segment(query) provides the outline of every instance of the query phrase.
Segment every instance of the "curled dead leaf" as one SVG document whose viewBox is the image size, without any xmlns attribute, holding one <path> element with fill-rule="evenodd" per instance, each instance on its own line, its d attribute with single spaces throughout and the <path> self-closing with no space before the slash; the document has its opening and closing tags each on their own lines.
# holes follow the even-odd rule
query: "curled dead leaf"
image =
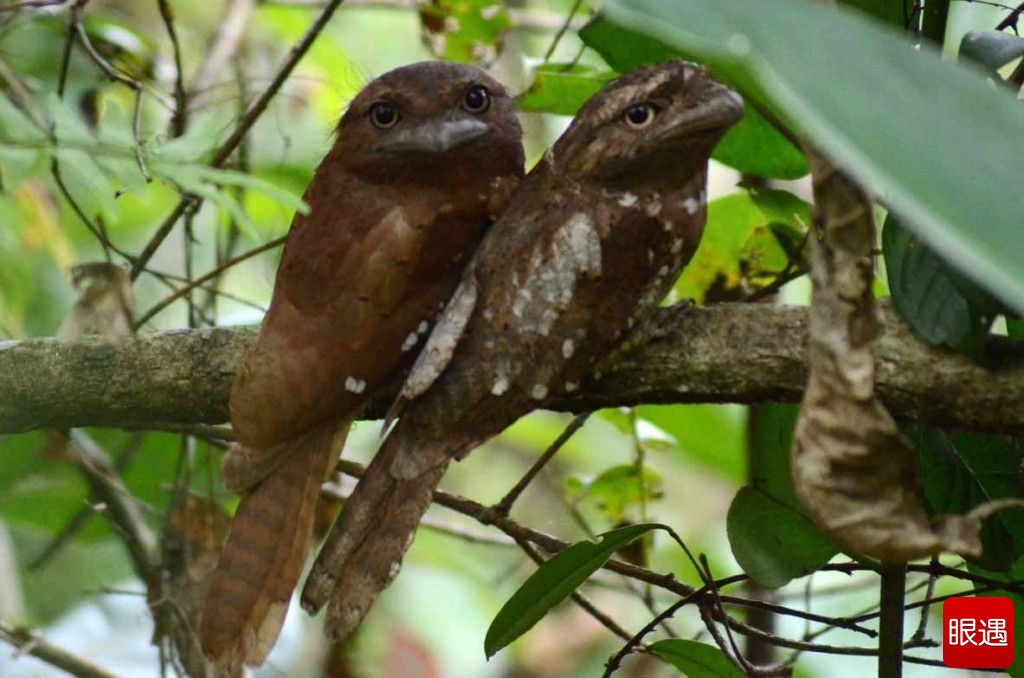
<svg viewBox="0 0 1024 678">
<path fill-rule="evenodd" d="M 93 334 L 112 339 L 134 335 L 133 321 L 134 307 L 131 279 L 127 269 L 107 262 L 91 262 L 73 267 L 71 271 L 72 284 L 80 294 L 71 312 L 58 331 L 57 336 L 60 340 L 69 341 Z"/>
<path fill-rule="evenodd" d="M 814 153 L 810 153 L 816 207 L 811 272 L 814 287 L 809 322 L 809 379 L 794 437 L 792 472 L 796 492 L 816 523 L 848 551 L 888 562 L 905 562 L 949 551 L 968 556 L 981 555 L 980 527 L 985 517 L 1019 502 L 990 502 L 965 515 L 928 516 L 912 450 L 874 392 L 875 364 L 872 346 L 881 329 L 872 289 L 875 228 L 871 202 L 859 187 Z"/>
</svg>

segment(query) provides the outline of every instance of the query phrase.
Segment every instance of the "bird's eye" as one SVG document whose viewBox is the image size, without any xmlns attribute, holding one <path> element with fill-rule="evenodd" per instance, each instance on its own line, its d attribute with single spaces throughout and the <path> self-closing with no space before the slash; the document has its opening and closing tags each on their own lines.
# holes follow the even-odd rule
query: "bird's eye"
<svg viewBox="0 0 1024 678">
<path fill-rule="evenodd" d="M 383 102 L 377 102 L 370 107 L 369 114 L 370 119 L 373 125 L 379 129 L 387 129 L 393 126 L 398 122 L 399 116 L 397 111 L 391 103 Z"/>
<path fill-rule="evenodd" d="M 655 112 L 654 108 L 646 104 L 640 104 L 629 107 L 624 113 L 623 118 L 624 122 L 630 127 L 634 129 L 643 129 L 652 123 L 655 117 Z"/>
<path fill-rule="evenodd" d="M 491 99 L 489 91 L 483 85 L 475 85 L 466 92 L 463 104 L 464 108 L 469 112 L 476 114 L 484 113 L 489 107 Z"/>
</svg>

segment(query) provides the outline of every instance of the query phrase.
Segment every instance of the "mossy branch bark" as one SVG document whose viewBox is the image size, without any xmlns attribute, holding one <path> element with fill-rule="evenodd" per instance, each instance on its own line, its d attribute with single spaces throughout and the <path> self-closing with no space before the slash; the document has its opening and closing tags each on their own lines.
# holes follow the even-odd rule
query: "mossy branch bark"
<svg viewBox="0 0 1024 678">
<path fill-rule="evenodd" d="M 225 422 L 228 418 L 227 400 L 236 364 L 256 335 L 249 327 L 156 333 L 114 344 L 95 339 L 66 344 L 50 339 L 0 343 L 0 435 L 44 428 L 101 427 L 148 428 Z M 799 401 L 806 384 L 806 308 L 759 305 L 724 304 L 681 312 L 677 308 L 660 311 L 648 339 L 601 374 L 591 376 L 571 398 L 559 398 L 550 403 L 551 409 L 585 411 L 602 407 L 654 403 Z M 877 392 L 884 404 L 899 418 L 947 427 L 1001 433 L 1024 434 L 1024 350 L 1001 341 L 992 344 L 987 367 L 978 366 L 963 356 L 923 345 L 891 312 L 885 312 L 884 333 L 877 343 Z M 370 415 L 383 415 L 388 399 L 383 395 Z"/>
</svg>

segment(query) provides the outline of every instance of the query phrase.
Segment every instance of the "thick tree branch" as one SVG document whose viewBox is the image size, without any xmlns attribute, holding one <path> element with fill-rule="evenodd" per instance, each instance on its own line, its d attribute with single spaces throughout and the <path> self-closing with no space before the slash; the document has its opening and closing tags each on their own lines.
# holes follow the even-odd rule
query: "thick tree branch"
<svg viewBox="0 0 1024 678">
<path fill-rule="evenodd" d="M 256 334 L 249 328 L 219 328 L 145 335 L 113 345 L 96 339 L 64 344 L 51 339 L 0 343 L 0 434 L 47 428 L 90 426 L 149 428 L 223 422 L 228 419 L 227 398 L 237 361 Z M 587 382 L 570 398 L 556 399 L 549 407 L 580 412 L 604 407 L 649 403 L 799 401 L 806 382 L 806 310 L 802 308 L 725 304 L 681 313 L 676 308 L 660 311 L 650 339 Z M 877 343 L 877 392 L 887 407 L 899 418 L 951 427 L 993 432 L 1024 434 L 1024 351 L 1005 342 L 995 342 L 989 356 L 989 367 L 977 366 L 965 357 L 923 345 L 892 313 L 885 313 L 884 334 Z M 389 399 L 383 397 L 370 414 L 382 415 Z"/>
</svg>

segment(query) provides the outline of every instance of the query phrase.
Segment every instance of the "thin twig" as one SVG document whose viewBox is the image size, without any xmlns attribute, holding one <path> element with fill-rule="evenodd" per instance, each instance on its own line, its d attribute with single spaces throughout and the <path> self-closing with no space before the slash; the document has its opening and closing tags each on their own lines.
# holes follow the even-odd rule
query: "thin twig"
<svg viewBox="0 0 1024 678">
<path fill-rule="evenodd" d="M 110 80 L 121 84 L 134 91 L 135 95 L 133 118 L 133 133 L 135 144 L 135 158 L 141 173 L 147 182 L 152 180 L 145 164 L 142 151 L 141 112 L 144 87 L 142 83 L 121 73 L 105 59 L 101 56 L 92 44 L 82 21 L 84 7 L 88 0 L 79 0 L 73 8 L 71 22 L 80 45 L 90 58 Z"/>
<path fill-rule="evenodd" d="M 116 678 L 116 674 L 110 672 L 87 659 L 76 655 L 64 649 L 50 643 L 34 632 L 27 629 L 14 627 L 0 621 L 0 639 L 12 645 L 19 650 L 18 655 L 27 654 L 70 674 L 76 676 L 87 676 L 91 678 Z"/>
<path fill-rule="evenodd" d="M 493 510 L 504 516 L 508 516 L 513 504 L 542 469 L 560 450 L 566 443 L 585 423 L 592 413 L 587 411 L 574 417 L 569 424 L 502 499 L 493 506 Z"/>
<path fill-rule="evenodd" d="M 570 9 L 561 25 L 553 38 L 551 43 L 543 56 L 543 62 L 548 63 L 561 40 L 569 29 L 575 15 L 579 10 L 582 4 L 582 0 L 576 0 Z"/>
<path fill-rule="evenodd" d="M 101 223 L 95 225 L 73 196 L 64 182 L 57 153 L 55 151 L 51 158 L 50 169 L 59 190 L 87 229 L 96 236 L 104 250 L 104 254 L 107 261 L 111 260 L 110 251 L 121 252 L 114 247 Z M 58 99 L 63 100 L 66 89 L 75 32 L 73 28 L 76 22 L 80 23 L 80 16 L 88 0 L 76 0 L 72 9 L 71 24 L 65 38 L 63 47 L 58 75 L 57 95 Z M 49 131 L 50 140 L 56 150 L 57 145 L 56 126 L 55 122 L 50 124 Z"/>
<path fill-rule="evenodd" d="M 216 75 L 224 69 L 225 65 L 231 62 L 237 52 L 254 8 L 254 0 L 232 0 L 226 5 L 217 25 L 217 33 L 193 83 L 192 92 L 201 92 L 206 90 Z"/>
<path fill-rule="evenodd" d="M 90 503 L 79 510 L 47 545 L 39 555 L 30 562 L 27 569 L 31 571 L 37 570 L 45 566 L 61 549 L 65 545 L 79 533 L 96 513 L 94 506 Z M 123 473 L 135 455 L 141 448 L 141 444 L 145 438 L 145 433 L 136 433 L 128 444 L 117 456 L 113 463 L 114 470 L 119 474 Z"/>
<path fill-rule="evenodd" d="M 72 430 L 69 437 L 74 450 L 78 452 L 75 462 L 88 479 L 94 496 L 107 505 L 107 514 L 126 547 L 139 578 L 146 582 L 155 561 L 156 539 L 140 514 L 137 500 L 125 486 L 106 453 L 87 435 L 82 430 Z"/>
<path fill-rule="evenodd" d="M 184 132 L 187 126 L 187 118 L 189 109 L 188 98 L 184 85 L 184 77 L 181 47 L 179 41 L 174 21 L 173 12 L 167 0 L 158 0 L 158 5 L 161 17 L 171 42 L 175 69 L 174 95 L 175 107 L 170 124 L 170 134 L 172 138 L 180 137 Z"/>
<path fill-rule="evenodd" d="M 7 5 L 0 6 L 0 12 L 13 12 L 25 9 L 34 8 L 53 7 L 63 5 L 71 0 L 22 0 L 22 1 Z"/>
<path fill-rule="evenodd" d="M 656 627 L 674 616 L 678 610 L 694 601 L 700 596 L 707 592 L 707 587 L 703 586 L 689 595 L 682 598 L 657 615 L 624 644 L 617 652 L 612 655 L 606 663 L 603 678 L 608 678 L 618 669 L 625 657 L 641 646 L 642 639 L 653 632 Z"/>
<path fill-rule="evenodd" d="M 285 241 L 287 236 L 281 236 L 230 259 L 209 272 L 178 289 L 173 293 L 156 304 L 136 320 L 136 328 L 140 327 L 172 303 L 221 275 L 224 271 L 241 262 L 282 245 Z"/>
<path fill-rule="evenodd" d="M 931 604 L 931 599 L 934 594 L 935 586 L 938 578 L 937 575 L 929 574 L 927 581 L 927 586 L 924 598 L 925 603 L 921 608 L 921 614 L 918 626 L 910 640 L 913 641 L 922 641 L 925 637 L 927 625 Z M 933 556 L 931 560 L 931 565 L 938 565 L 938 556 Z"/>
<path fill-rule="evenodd" d="M 1019 595 L 1024 595 L 1024 585 L 1002 581 L 967 571 L 956 569 L 939 563 L 919 564 L 911 564 L 907 566 L 908 571 L 939 576 L 945 576 L 977 584 L 1000 588 Z M 824 566 L 822 570 L 849 573 L 860 571 L 871 571 L 873 570 L 857 563 L 832 563 Z"/>
<path fill-rule="evenodd" d="M 1021 3 L 1006 17 L 996 26 L 994 30 L 1001 31 L 1012 27 L 1016 33 L 1019 18 L 1022 12 L 1024 12 L 1024 3 Z"/>
<path fill-rule="evenodd" d="M 813 653 L 850 656 L 866 656 L 873 657 L 879 655 L 876 647 L 852 647 L 824 645 L 802 641 L 794 640 L 766 632 L 746 624 L 729 616 L 728 623 L 732 629 L 740 634 L 758 637 L 779 647 Z M 904 656 L 904 662 L 922 664 L 931 666 L 946 667 L 942 662 L 911 656 Z"/>
<path fill-rule="evenodd" d="M 210 163 L 210 167 L 219 168 L 223 165 L 266 109 L 291 73 L 325 27 L 327 23 L 344 0 L 330 0 L 303 36 L 292 48 L 267 89 L 254 101 L 229 138 L 219 146 Z M 194 213 L 202 203 L 201 199 L 193 196 L 184 196 L 157 230 L 135 260 L 130 275 L 133 280 L 138 277 L 179 219 L 187 213 Z"/>
<path fill-rule="evenodd" d="M 715 625 L 711 623 L 708 631 L 715 639 L 723 653 L 728 657 L 748 676 L 757 673 L 746 659 L 734 637 L 728 624 L 724 624 L 728 641 L 727 646 L 715 632 Z M 714 603 L 714 609 L 718 611 L 722 618 L 727 618 L 727 614 L 722 603 L 722 599 L 720 595 L 708 562 L 706 555 L 702 553 L 699 557 L 700 562 L 699 573 L 708 588 Z M 702 618 L 705 614 L 704 606 L 701 606 Z"/>
<path fill-rule="evenodd" d="M 494 527 L 515 539 L 532 542 L 547 552 L 553 554 L 563 550 L 571 544 L 567 541 L 525 526 L 507 517 L 496 514 L 490 507 L 464 497 L 437 490 L 433 498 L 434 503 L 471 517 L 482 524 Z M 874 630 L 849 621 L 810 613 L 762 601 L 749 600 L 739 597 L 721 595 L 722 603 L 748 608 L 753 607 L 769 610 L 779 614 L 820 623 L 834 625 L 861 633 L 870 638 L 878 637 Z M 642 567 L 611 558 L 603 565 L 605 569 L 636 580 L 650 583 L 657 587 L 683 597 L 691 595 L 697 589 L 677 580 L 673 574 L 661 574 Z M 342 458 L 338 464 L 338 471 L 356 478 L 361 477 L 366 469 L 362 465 Z M 734 575 L 714 582 L 719 588 L 747 581 L 747 575 Z M 325 487 L 324 492 L 331 496 L 331 490 Z"/>
</svg>

